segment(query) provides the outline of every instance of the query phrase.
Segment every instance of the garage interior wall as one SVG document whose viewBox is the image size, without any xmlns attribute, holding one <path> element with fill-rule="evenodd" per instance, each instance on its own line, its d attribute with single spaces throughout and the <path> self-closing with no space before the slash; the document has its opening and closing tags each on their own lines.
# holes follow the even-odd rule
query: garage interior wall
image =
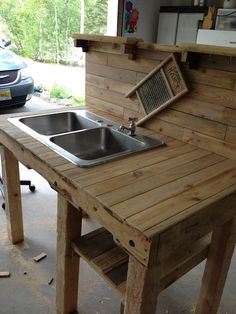
<svg viewBox="0 0 236 314">
<path fill-rule="evenodd" d="M 139 0 L 135 0 L 135 2 L 139 8 L 139 19 L 141 22 L 135 35 L 130 34 L 125 34 L 125 36 L 135 37 L 144 39 L 145 42 L 156 42 L 157 30 L 158 22 L 158 18 L 160 6 L 187 6 L 192 4 L 192 0 L 145 0 L 147 1 Z M 117 35 L 119 36 L 123 36 L 123 22 L 124 6 L 125 0 L 119 0 L 118 7 L 118 12 Z M 223 6 L 223 0 L 207 0 L 206 5 L 215 5 L 221 7 Z"/>
</svg>

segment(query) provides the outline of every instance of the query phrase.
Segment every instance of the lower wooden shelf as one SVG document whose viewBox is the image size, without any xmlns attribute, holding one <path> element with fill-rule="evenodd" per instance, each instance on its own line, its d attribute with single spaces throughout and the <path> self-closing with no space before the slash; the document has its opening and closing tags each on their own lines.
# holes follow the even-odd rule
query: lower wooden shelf
<svg viewBox="0 0 236 314">
<path fill-rule="evenodd" d="M 128 261 L 129 257 L 127 253 L 114 242 L 112 234 L 102 227 L 96 230 L 83 236 L 72 243 L 72 248 L 76 254 L 80 256 L 99 274 L 124 297 L 125 292 L 128 267 Z M 177 264 L 166 271 L 161 278 L 160 286 L 160 290 L 163 290 L 197 265 L 207 257 L 209 246 L 211 239 L 211 233 L 203 237 L 194 243 L 194 247 L 184 256 L 178 260 Z"/>
<path fill-rule="evenodd" d="M 81 237 L 80 239 L 73 242 L 72 245 L 73 250 L 80 256 L 112 286 L 120 293 L 124 296 L 125 292 L 126 282 L 128 266 L 128 254 L 123 250 L 119 247 L 116 244 L 113 240 L 113 235 L 103 228 L 101 228 L 92 232 Z"/>
</svg>

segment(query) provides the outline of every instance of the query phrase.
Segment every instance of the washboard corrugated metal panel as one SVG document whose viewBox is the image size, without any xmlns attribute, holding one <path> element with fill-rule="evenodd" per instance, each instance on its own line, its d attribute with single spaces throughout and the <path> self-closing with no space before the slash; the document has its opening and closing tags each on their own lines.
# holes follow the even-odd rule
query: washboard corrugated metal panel
<svg viewBox="0 0 236 314">
<path fill-rule="evenodd" d="M 139 125 L 151 117 L 155 114 L 160 111 L 188 92 L 188 88 L 186 83 L 184 79 L 179 66 L 173 54 L 171 54 L 153 70 L 141 81 L 131 90 L 126 94 L 126 97 L 130 97 L 136 92 L 137 96 L 141 103 L 146 114 L 146 116 L 136 123 Z"/>
</svg>

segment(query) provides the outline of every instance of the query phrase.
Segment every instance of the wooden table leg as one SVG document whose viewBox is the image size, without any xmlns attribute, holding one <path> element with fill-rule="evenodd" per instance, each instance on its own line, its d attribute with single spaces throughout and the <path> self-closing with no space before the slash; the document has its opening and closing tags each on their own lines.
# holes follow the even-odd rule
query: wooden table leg
<svg viewBox="0 0 236 314">
<path fill-rule="evenodd" d="M 68 202 L 58 193 L 58 197 L 57 240 L 57 272 L 56 295 L 56 300 L 57 312 L 61 314 L 68 314 L 76 311 L 77 307 L 78 284 L 79 274 L 79 257 L 72 252 L 71 247 L 71 242 L 74 238 L 78 238 L 81 234 L 82 215 L 81 211 L 78 210 L 72 205 Z"/>
<path fill-rule="evenodd" d="M 19 166 L 18 162 L 13 154 L 5 147 L 1 146 L 1 157 L 2 171 L 3 183 L 5 199 L 5 208 L 7 220 L 7 224 L 8 236 L 10 240 L 14 245 L 24 240 L 24 234 L 22 213 L 21 200 L 20 182 L 19 177 Z"/>
<path fill-rule="evenodd" d="M 127 281 L 125 301 L 125 305 L 124 314 L 155 314 L 156 307 L 157 303 L 157 298 L 159 291 L 160 282 L 158 274 L 156 270 L 147 268 L 134 258 L 135 257 L 130 256 L 129 261 Z"/>
<path fill-rule="evenodd" d="M 228 271 L 235 246 L 236 238 L 236 219 L 232 219 L 215 230 L 213 234 L 206 265 L 205 267 L 200 294 L 195 313 L 198 314 L 216 314 L 219 306 L 225 282 Z"/>
</svg>

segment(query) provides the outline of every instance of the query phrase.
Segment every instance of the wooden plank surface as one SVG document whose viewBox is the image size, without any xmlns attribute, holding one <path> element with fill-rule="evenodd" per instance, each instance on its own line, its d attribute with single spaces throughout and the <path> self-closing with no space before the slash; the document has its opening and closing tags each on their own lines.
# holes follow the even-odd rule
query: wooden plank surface
<svg viewBox="0 0 236 314">
<path fill-rule="evenodd" d="M 225 123 L 226 121 L 224 116 L 225 112 L 225 107 L 215 103 L 214 104 L 206 102 L 205 101 L 192 98 L 186 96 L 171 106 L 171 109 L 196 116 L 218 122 Z"/>
<path fill-rule="evenodd" d="M 62 158 L 62 162 L 58 159 L 53 157 L 48 159 L 48 162 L 53 165 L 59 171 L 63 171 L 63 174 L 73 179 L 78 184 L 83 186 L 91 194 L 98 198 L 99 201 L 112 208 L 112 210 L 122 218 L 123 207 L 127 215 L 130 215 L 129 210 L 127 212 L 126 207 L 134 208 L 132 204 L 138 203 L 136 214 L 144 209 L 141 204 L 145 204 L 146 207 L 152 207 L 155 203 L 155 193 L 163 191 L 167 191 L 165 198 L 173 197 L 174 195 L 185 191 L 190 185 L 192 181 L 199 183 L 196 178 L 205 178 L 205 168 L 208 168 L 208 174 L 212 166 L 212 173 L 217 174 L 220 167 L 226 167 L 225 172 L 231 163 L 222 161 L 222 165 L 216 161 L 222 160 L 222 157 L 211 155 L 205 151 L 198 150 L 193 147 L 176 142 L 175 145 L 158 150 L 158 154 L 152 151 L 140 155 L 134 156 L 132 158 L 85 170 L 74 166 L 67 162 Z M 187 188 L 178 188 L 177 185 L 181 186 L 183 181 Z M 198 173 L 202 168 L 202 176 Z M 138 201 L 140 197 L 143 198 L 142 202 Z M 29 148 L 36 148 L 30 144 Z M 194 170 L 198 172 L 194 175 Z M 147 156 L 144 160 L 143 156 Z"/>
<path fill-rule="evenodd" d="M 120 293 L 124 294 L 124 291 L 127 273 L 128 263 L 128 254 L 116 245 L 111 234 L 103 228 L 93 231 L 77 240 L 73 241 L 72 247 L 77 254 L 85 259 L 89 265 L 93 268 Z"/>
<path fill-rule="evenodd" d="M 119 92 L 110 90 L 111 89 L 105 89 L 99 88 L 95 86 L 88 84 L 86 84 L 86 94 L 91 97 L 95 97 L 107 102 L 110 103 L 110 102 L 114 105 L 118 106 L 122 108 L 122 114 L 123 112 L 123 108 L 129 108 L 129 109 L 138 111 L 139 105 L 137 101 L 132 101 L 129 99 L 124 98 L 121 105 L 121 99 L 120 101 L 121 95 L 122 95 L 120 91 Z"/>
<path fill-rule="evenodd" d="M 208 120 L 181 112 L 169 109 L 165 109 L 165 110 L 161 112 L 158 116 L 159 119 L 168 122 L 175 124 L 178 126 L 195 131 L 197 131 L 215 138 L 224 139 L 226 131 L 226 126 L 223 124 L 213 121 Z"/>
<path fill-rule="evenodd" d="M 184 165 L 184 164 L 199 158 L 208 155 L 212 155 L 208 152 L 194 149 L 193 147 L 184 145 L 186 146 L 180 146 L 178 152 L 172 157 L 171 155 L 167 157 L 167 159 L 160 162 L 156 164 L 144 166 L 138 170 L 133 170 L 116 177 L 102 181 L 87 187 L 87 190 L 94 195 L 98 196 L 103 195 L 112 191 L 116 191 L 121 188 L 127 189 L 132 186 L 135 186 L 140 179 L 144 183 L 143 179 L 147 180 L 151 177 L 156 175 L 160 175 L 167 171 L 171 172 L 171 174 L 175 175 L 175 168 L 179 165 Z"/>
<path fill-rule="evenodd" d="M 187 65 L 183 68 L 185 68 L 186 74 L 191 82 L 200 83 L 207 86 L 212 86 L 224 89 L 235 90 L 236 74 L 236 73 L 230 72 L 225 70 L 206 68 L 201 68 L 196 70 L 190 69 Z"/>
<path fill-rule="evenodd" d="M 171 106 L 169 110 L 155 116 L 149 122 L 145 123 L 145 127 L 173 137 L 182 141 L 188 142 L 190 138 L 185 135 L 193 132 L 196 137 L 192 143 L 201 147 L 234 159 L 236 148 L 234 138 L 232 134 L 232 128 L 235 124 L 236 96 L 236 78 L 235 57 L 230 58 L 223 55 L 205 55 L 206 51 L 212 52 L 212 47 L 202 47 L 202 52 L 198 69 L 190 69 L 188 63 L 182 63 L 181 65 L 184 69 L 185 74 L 190 86 L 190 93 Z M 93 83 L 97 79 L 97 84 L 101 83 L 101 76 L 104 84 L 106 79 L 133 86 L 141 81 L 146 74 L 167 56 L 172 52 L 180 52 L 185 49 L 174 47 L 162 46 L 154 44 L 138 43 L 138 48 L 136 56 L 136 60 L 129 60 L 127 56 L 123 55 L 115 55 L 108 51 L 102 63 L 99 55 L 102 53 L 94 50 L 87 63 L 87 73 L 93 76 Z M 129 104 L 123 104 L 123 96 L 116 97 L 114 104 L 111 97 L 111 106 L 102 104 L 100 99 L 94 94 L 92 101 L 88 101 L 89 106 L 99 108 L 100 105 L 104 111 L 112 112 L 112 106 L 119 104 L 124 108 L 123 112 L 120 111 L 119 117 L 127 119 L 130 115 L 134 115 L 141 119 L 145 116 L 136 102 Z M 103 89 L 103 97 L 109 97 L 110 91 L 106 91 L 106 85 L 96 86 Z M 121 90 L 125 92 L 127 87 L 121 85 Z M 110 87 L 114 86 L 111 81 Z M 228 54 L 230 50 L 226 49 Z M 118 91 L 118 85 L 115 91 Z M 193 46 L 190 47 L 192 52 Z"/>
<path fill-rule="evenodd" d="M 127 43 L 131 44 L 135 44 L 138 41 L 143 41 L 141 40 L 136 38 L 126 37 L 107 36 L 102 35 L 96 35 L 84 34 L 76 33 L 72 35 L 72 38 L 76 39 L 92 41 L 97 42 L 101 42 L 110 43 L 115 44 L 113 43 L 122 44 Z"/>
<path fill-rule="evenodd" d="M 146 192 L 157 188 L 161 186 L 174 181 L 189 174 L 196 172 L 222 160 L 222 157 L 216 156 L 212 156 L 212 154 L 208 154 L 200 150 L 198 151 L 194 151 L 179 157 L 168 160 L 157 165 L 152 166 L 145 172 L 146 169 L 140 171 L 141 175 L 132 182 L 129 185 L 126 180 L 122 187 L 113 190 L 102 194 L 99 197 L 100 200 L 111 206 L 135 197 Z M 141 177 L 142 173 L 144 175 Z"/>
<path fill-rule="evenodd" d="M 235 172 L 235 162 L 231 162 L 227 160 L 215 164 L 199 171 L 195 173 L 190 174 L 175 180 L 156 188 L 149 190 L 134 197 L 121 202 L 113 206 L 113 212 L 115 213 L 124 220 L 134 215 L 144 212 L 145 223 L 149 219 L 148 208 L 163 203 L 163 201 L 168 200 L 175 196 L 180 198 L 186 190 L 190 190 L 194 187 L 199 186 L 202 191 L 201 186 L 205 183 L 210 185 L 210 181 L 212 178 L 212 182 L 217 181 L 220 176 L 222 179 L 222 183 L 224 183 L 223 179 L 226 177 L 229 181 L 231 177 L 236 183 L 236 179 L 234 178 Z M 170 211 L 173 211 L 172 207 Z M 164 178 L 164 172 L 163 175 Z"/>
<path fill-rule="evenodd" d="M 235 189 L 235 162 L 210 152 L 171 138 L 164 136 L 167 145 L 159 149 L 145 152 L 112 162 L 87 169 L 77 167 L 31 138 L 1 117 L 4 123 L 4 130 L 0 131 L 0 136 L 4 143 L 13 149 L 18 157 L 28 165 L 33 167 L 48 179 L 52 187 L 61 193 L 74 204 L 79 203 L 84 210 L 109 229 L 114 231 L 113 236 L 136 256 L 144 264 L 148 263 L 150 244 L 146 239 L 153 238 L 169 226 L 186 218 L 189 212 L 198 212 L 201 206 L 206 206 L 228 194 L 227 189 L 231 188 L 231 194 Z M 135 242 L 134 248 L 129 244 Z M 39 154 L 34 154 L 36 149 Z"/>
<path fill-rule="evenodd" d="M 21 201 L 21 195 L 19 181 L 19 165 L 17 160 L 11 151 L 4 147 L 0 146 L 1 159 L 2 175 L 4 192 L 5 202 L 5 209 L 7 220 L 7 224 L 8 236 L 11 242 L 15 244 L 22 242 L 24 239 L 24 233 L 22 212 Z"/>
<path fill-rule="evenodd" d="M 225 56 L 236 57 L 236 53 L 235 48 L 228 47 L 224 47 L 208 45 L 196 44 L 182 43 L 178 46 L 184 51 L 195 52 L 217 55 Z"/>
<path fill-rule="evenodd" d="M 87 62 L 86 65 L 86 73 L 87 73 L 100 76 L 102 77 L 106 77 L 117 80 L 122 82 L 126 82 L 132 84 L 136 84 L 136 72 L 131 70 L 124 69 L 120 69 L 116 68 L 115 72 L 114 70 L 115 69 L 106 65 L 97 64 L 95 63 Z"/>
<path fill-rule="evenodd" d="M 209 314 L 216 313 L 219 305 L 224 286 L 231 260 L 234 251 L 236 240 L 236 217 L 227 222 L 223 225 L 214 230 L 212 242 L 210 248 L 206 266 L 204 273 L 200 294 L 196 309 L 196 314 L 204 313 Z"/>
<path fill-rule="evenodd" d="M 192 52 L 196 52 L 208 54 L 228 56 L 235 57 L 236 55 L 234 48 L 215 46 L 204 45 L 196 44 L 182 43 L 178 46 L 170 45 L 165 45 L 146 43 L 141 40 L 142 39 L 127 37 L 120 37 L 95 35 L 83 34 L 76 33 L 72 35 L 72 38 L 81 40 L 90 41 L 96 43 L 124 44 L 132 44 L 136 45 L 137 43 L 138 48 L 143 49 L 162 51 L 175 52 L 185 52 L 183 51 Z"/>
<path fill-rule="evenodd" d="M 77 293 L 78 289 L 79 269 L 79 260 L 78 256 L 73 256 L 71 246 L 72 239 L 80 237 L 81 233 L 82 216 L 82 212 L 75 208 L 69 203 L 58 193 L 58 208 L 57 231 L 57 268 L 56 301 L 56 306 L 58 313 L 63 313 L 68 314 L 77 310 Z"/>
<path fill-rule="evenodd" d="M 216 200 L 222 198 L 226 195 L 228 195 L 234 191 L 236 182 L 234 177 L 235 173 L 230 174 L 230 170 L 227 174 L 219 176 L 212 180 L 207 180 L 202 184 L 179 194 L 149 208 L 145 212 L 141 212 L 134 215 L 126 220 L 130 225 L 134 225 L 145 233 L 149 237 L 150 237 L 167 227 L 172 219 L 172 223 L 176 223 L 178 214 L 182 215 L 185 213 L 189 215 L 195 211 L 197 212 L 200 208 L 203 208 L 212 203 Z M 225 187 L 227 183 L 228 188 Z M 143 220 L 145 215 L 145 221 Z M 183 219 L 183 215 L 180 219 Z"/>
<path fill-rule="evenodd" d="M 72 246 L 73 249 L 78 255 L 83 257 L 95 271 L 99 274 L 120 293 L 124 296 L 126 288 L 128 265 L 128 254 L 124 252 L 121 248 L 116 245 L 111 234 L 103 228 L 99 228 L 85 235 L 78 239 L 73 241 Z M 188 249 L 184 251 L 179 249 L 174 259 L 163 260 L 162 264 L 160 265 L 161 277 L 161 283 L 160 290 L 164 289 L 173 282 L 191 269 L 201 261 L 207 257 L 208 249 L 210 241 L 211 235 L 206 236 L 197 240 L 195 245 L 192 246 L 190 250 Z"/>
<path fill-rule="evenodd" d="M 108 66 L 116 68 L 125 69 L 133 71 L 138 71 L 146 74 L 150 72 L 160 63 L 159 60 L 152 60 L 142 59 L 130 60 L 129 61 L 128 56 L 122 55 L 113 55 L 109 54 L 108 57 Z"/>
<path fill-rule="evenodd" d="M 144 314 L 148 313 L 150 314 L 154 314 L 156 311 L 157 298 L 160 291 L 160 274 L 157 269 L 149 269 L 145 267 L 137 261 L 134 257 L 130 256 L 129 261 L 126 290 L 125 301 L 125 305 L 124 314 L 134 314 L 132 313 L 140 314 Z"/>
<path fill-rule="evenodd" d="M 234 84 L 235 76 L 234 71 L 222 67 L 222 63 L 200 71 L 194 77 L 194 71 L 189 70 L 192 90 L 187 100 L 177 103 L 164 115 L 150 121 L 153 130 L 159 131 L 166 139 L 167 145 L 159 149 L 142 153 L 109 163 L 88 169 L 83 169 L 70 164 L 64 158 L 53 154 L 42 144 L 31 138 L 8 122 L 6 117 L 0 117 L 0 140 L 19 160 L 32 167 L 47 179 L 52 187 L 61 194 L 60 202 L 59 231 L 71 224 L 74 231 L 73 217 L 65 220 L 69 202 L 80 206 L 92 217 L 112 232 L 114 240 L 132 255 L 128 272 L 126 313 L 145 313 L 148 308 L 150 313 L 154 313 L 156 298 L 162 286 L 174 280 L 179 274 L 171 263 L 174 253 L 182 270 L 181 252 L 188 255 L 188 249 L 193 242 L 193 259 L 186 261 L 185 268 L 191 267 L 204 258 L 207 252 L 207 247 L 201 247 L 195 251 L 198 240 L 235 215 L 235 206 L 236 178 L 235 145 L 234 138 L 236 99 Z M 96 55 L 95 50 L 90 54 L 87 64 L 88 79 L 92 96 L 87 95 L 87 100 L 99 110 L 117 117 L 120 122 L 126 113 L 138 111 L 138 105 L 128 104 L 122 105 L 122 93 L 128 85 L 134 86 L 145 70 L 144 65 L 149 67 L 160 59 L 154 57 L 147 53 L 143 60 L 131 61 L 121 56 L 110 56 L 109 51 Z M 215 285 L 207 279 L 204 289 L 210 291 L 217 305 L 227 269 L 221 266 L 229 264 L 229 252 L 232 252 L 232 243 L 230 234 L 223 244 L 224 249 L 217 262 L 215 254 L 221 242 L 214 240 L 212 245 L 213 267 L 219 273 Z M 96 265 L 114 279 L 120 276 L 113 269 L 114 263 L 119 269 L 127 257 L 120 254 L 119 248 L 115 247 L 101 256 L 95 256 Z M 63 238 L 64 246 L 58 248 L 61 261 L 60 277 L 64 286 L 75 285 L 75 280 L 70 277 L 69 269 L 72 262 L 68 252 L 69 235 L 63 232 L 58 235 Z M 58 300 L 59 307 L 74 310 L 76 296 L 66 298 Z M 160 264 L 167 260 L 171 262 L 166 267 L 166 279 L 161 278 L 158 272 Z M 141 289 L 134 290 L 134 278 L 141 279 Z M 124 279 L 117 281 L 118 290 L 125 291 Z M 117 80 L 120 84 L 121 92 L 114 87 Z M 218 239 L 222 229 L 212 237 Z M 147 51 L 151 47 L 143 45 L 142 50 Z M 220 84 L 220 73 L 225 82 Z M 172 273 L 167 272 L 173 266 Z M 154 288 L 150 292 L 150 283 Z M 152 46 L 153 51 L 159 47 Z M 100 88 L 99 98 L 96 94 Z M 200 300 L 199 306 L 205 302 Z M 175 137 L 182 141 L 173 140 Z M 209 61 L 200 64 L 209 64 Z"/>
<path fill-rule="evenodd" d="M 234 145 L 229 142 L 228 143 L 220 140 L 203 134 L 199 132 L 195 132 L 188 129 L 184 129 L 183 137 L 183 141 L 193 145 L 196 145 L 202 148 L 229 158 L 232 159 L 236 160 L 236 158 L 235 145 Z M 226 136 L 227 138 L 227 134 L 226 132 Z"/>
</svg>

